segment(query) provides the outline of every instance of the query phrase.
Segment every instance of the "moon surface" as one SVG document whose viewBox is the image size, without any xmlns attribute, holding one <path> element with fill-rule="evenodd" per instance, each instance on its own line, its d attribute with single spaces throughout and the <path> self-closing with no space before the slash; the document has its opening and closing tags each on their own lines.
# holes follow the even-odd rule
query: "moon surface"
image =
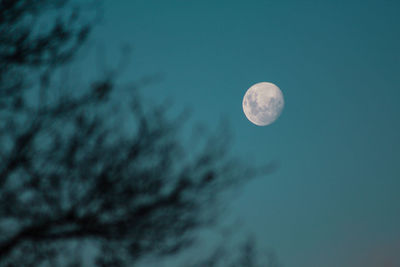
<svg viewBox="0 0 400 267">
<path fill-rule="evenodd" d="M 280 115 L 284 107 L 284 100 L 283 95 L 280 89 L 275 84 L 267 82 L 260 82 L 250 87 L 246 92 L 244 96 L 242 106 L 247 119 L 256 125 L 261 126 L 265 126 L 270 124 L 274 122 Z"/>
</svg>

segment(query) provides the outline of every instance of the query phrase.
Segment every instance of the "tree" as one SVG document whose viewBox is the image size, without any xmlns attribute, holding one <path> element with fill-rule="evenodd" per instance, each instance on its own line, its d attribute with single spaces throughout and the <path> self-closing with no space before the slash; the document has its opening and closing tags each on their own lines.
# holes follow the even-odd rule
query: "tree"
<svg viewBox="0 0 400 267">
<path fill-rule="evenodd" d="M 0 266 L 78 266 L 87 259 L 77 259 L 78 252 L 89 248 L 97 266 L 121 266 L 129 261 L 129 267 L 137 260 L 148 254 L 165 255 L 179 252 L 195 240 L 196 229 L 214 222 L 219 193 L 229 187 L 254 176 L 256 172 L 234 160 L 227 151 L 228 143 L 218 135 L 198 140 L 201 148 L 196 151 L 184 146 L 179 139 L 180 118 L 174 119 L 166 115 L 166 107 L 161 105 L 148 109 L 143 108 L 138 93 L 134 91 L 130 105 L 130 112 L 133 116 L 130 132 L 115 126 L 120 122 L 105 114 L 114 112 L 111 97 L 116 90 L 114 76 L 107 76 L 93 82 L 89 87 L 60 89 L 55 82 L 58 71 L 71 62 L 78 50 L 84 43 L 91 29 L 91 24 L 82 24 L 79 14 L 75 9 L 69 10 L 67 1 L 57 0 L 1 0 L 0 5 L 0 234 Z M 43 19 L 51 28 L 38 30 L 37 22 Z M 47 12 L 53 16 L 43 16 Z"/>
</svg>

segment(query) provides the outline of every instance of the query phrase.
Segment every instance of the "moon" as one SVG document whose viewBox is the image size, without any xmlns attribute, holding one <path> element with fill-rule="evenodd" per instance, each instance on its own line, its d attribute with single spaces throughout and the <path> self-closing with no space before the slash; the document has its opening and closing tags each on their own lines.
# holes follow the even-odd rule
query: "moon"
<svg viewBox="0 0 400 267">
<path fill-rule="evenodd" d="M 260 82 L 250 87 L 246 92 L 244 96 L 242 105 L 244 113 L 249 121 L 259 126 L 265 126 L 270 124 L 274 122 L 280 115 L 284 107 L 284 98 L 282 93 L 278 86 L 272 83 L 266 82 Z"/>
</svg>

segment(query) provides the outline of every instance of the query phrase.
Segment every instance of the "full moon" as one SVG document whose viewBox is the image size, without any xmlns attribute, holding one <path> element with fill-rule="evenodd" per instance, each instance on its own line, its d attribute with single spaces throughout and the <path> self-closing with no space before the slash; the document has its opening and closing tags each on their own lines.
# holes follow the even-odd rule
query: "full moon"
<svg viewBox="0 0 400 267">
<path fill-rule="evenodd" d="M 270 124 L 274 122 L 280 115 L 284 107 L 284 100 L 283 95 L 281 91 L 275 84 L 267 82 L 262 82 L 255 84 L 248 89 L 244 96 L 242 106 L 243 106 L 243 110 L 248 120 L 255 124 L 259 126 L 265 126 Z"/>
</svg>

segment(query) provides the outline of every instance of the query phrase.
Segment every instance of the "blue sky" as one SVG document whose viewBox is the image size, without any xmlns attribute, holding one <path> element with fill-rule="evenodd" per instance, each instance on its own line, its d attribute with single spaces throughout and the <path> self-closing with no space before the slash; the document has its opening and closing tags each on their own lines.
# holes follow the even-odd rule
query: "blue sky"
<svg viewBox="0 0 400 267">
<path fill-rule="evenodd" d="M 192 119 L 213 127 L 224 117 L 229 121 L 234 135 L 233 152 L 250 162 L 280 161 L 280 168 L 276 173 L 249 183 L 238 196 L 231 212 L 242 220 L 245 231 L 255 234 L 261 247 L 273 247 L 286 267 L 383 266 L 384 262 L 400 264 L 395 252 L 400 249 L 400 118 L 400 51 L 400 2 L 394 1 L 195 1 L 172 0 L 168 1 L 142 0 L 137 1 L 105 1 L 104 17 L 96 30 L 91 43 L 107 52 L 105 57 L 111 62 L 116 62 L 121 46 L 127 44 L 133 47 L 131 64 L 123 73 L 121 80 L 129 81 L 146 74 L 163 73 L 163 80 L 145 91 L 145 96 L 158 102 L 166 97 L 173 99 L 174 106 L 192 108 Z M 271 126 L 259 127 L 252 124 L 244 117 L 241 106 L 244 92 L 253 84 L 262 81 L 273 82 L 281 88 L 285 97 L 285 108 L 280 118 Z"/>
</svg>

